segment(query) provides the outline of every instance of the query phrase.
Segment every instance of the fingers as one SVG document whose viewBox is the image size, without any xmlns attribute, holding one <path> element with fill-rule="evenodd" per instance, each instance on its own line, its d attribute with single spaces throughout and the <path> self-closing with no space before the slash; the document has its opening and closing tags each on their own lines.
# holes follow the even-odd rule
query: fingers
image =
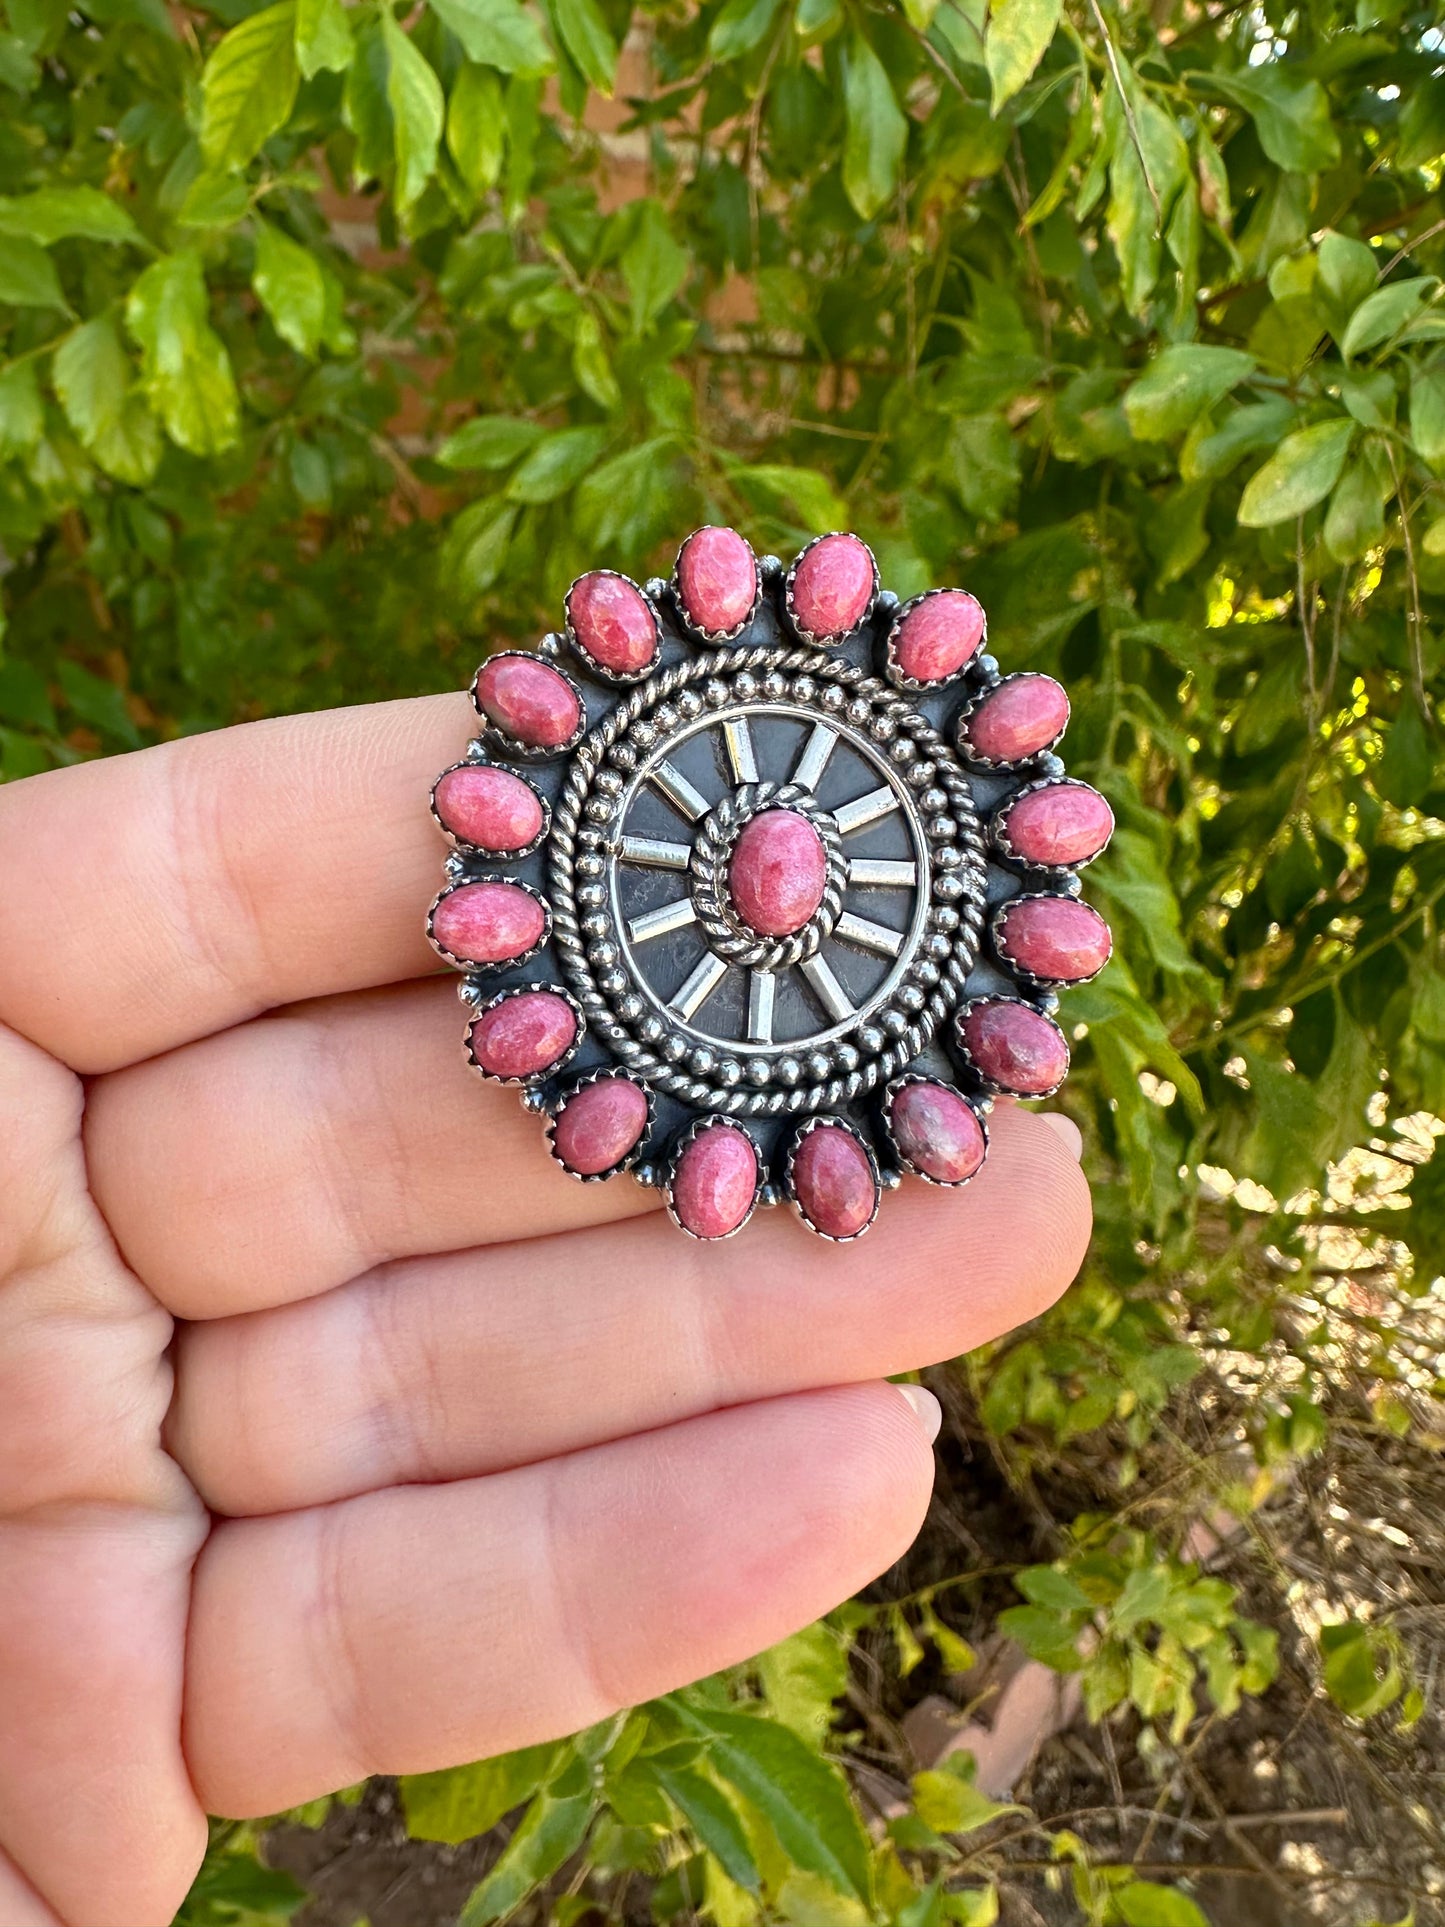
<svg viewBox="0 0 1445 1927">
<path fill-rule="evenodd" d="M 0 948 L 0 1017 L 79 1071 L 97 1072 L 138 1060 L 285 1002 L 417 976 L 436 967 L 421 933 L 442 847 L 425 802 L 436 773 L 460 754 L 476 718 L 461 694 L 253 723 L 0 787 L 0 900 L 5 903 L 8 941 Z"/>
<path fill-rule="evenodd" d="M 516 1091 L 485 1083 L 468 1067 L 462 1047 L 465 1014 L 449 982 L 420 983 L 301 1007 L 239 1027 L 100 1080 L 91 1088 L 86 1117 L 86 1149 L 93 1191 L 127 1260 L 172 1312 L 190 1319 L 210 1318 L 318 1293 L 389 1259 L 604 1222 L 656 1208 L 658 1197 L 630 1180 L 587 1186 L 568 1179 L 544 1151 L 541 1123 L 521 1109 Z"/>
<path fill-rule="evenodd" d="M 763 1213 L 739 1237 L 711 1246 L 684 1240 L 663 1218 L 389 1267 L 330 1294 L 279 1310 L 189 1328 L 182 1334 L 169 1444 L 215 1510 L 233 1514 L 284 1511 L 402 1482 L 459 1478 L 500 1470 L 751 1400 L 896 1373 L 966 1351 L 1040 1312 L 1073 1278 L 1089 1238 L 1088 1188 L 1065 1140 L 1038 1117 L 1001 1107 L 988 1165 L 966 1190 L 950 1194 L 909 1182 L 892 1196 L 863 1244 L 839 1247 L 809 1237 L 785 1211 Z"/>
<path fill-rule="evenodd" d="M 871 1384 L 744 1407 L 487 1479 L 374 1494 L 316 1511 L 221 1525 L 200 1560 L 194 1587 L 184 1738 L 193 1781 L 208 1811 L 248 1816 L 273 1811 L 372 1773 L 424 1771 L 558 1736 L 751 1655 L 838 1603 L 899 1556 L 919 1528 L 929 1497 L 933 1457 L 912 1407 L 891 1387 Z"/>
</svg>

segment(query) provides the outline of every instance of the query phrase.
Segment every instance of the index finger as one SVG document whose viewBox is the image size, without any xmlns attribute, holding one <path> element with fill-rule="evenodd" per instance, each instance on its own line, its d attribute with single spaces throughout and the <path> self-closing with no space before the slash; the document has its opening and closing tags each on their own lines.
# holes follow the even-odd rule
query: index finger
<svg viewBox="0 0 1445 1927">
<path fill-rule="evenodd" d="M 78 1071 L 94 1074 L 138 1061 L 288 1002 L 422 975 L 438 967 L 424 936 L 425 906 L 440 881 L 441 844 L 426 804 L 435 774 L 458 757 L 476 720 L 466 695 L 457 693 L 258 722 L 0 786 L 0 896 L 8 932 L 0 951 L 0 1018 Z"/>
</svg>

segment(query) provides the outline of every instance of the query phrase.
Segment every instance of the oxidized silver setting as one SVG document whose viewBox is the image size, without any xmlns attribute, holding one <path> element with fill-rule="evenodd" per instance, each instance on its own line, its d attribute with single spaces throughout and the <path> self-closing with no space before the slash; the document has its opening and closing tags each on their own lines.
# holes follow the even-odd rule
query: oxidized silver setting
<svg viewBox="0 0 1445 1927">
<path fill-rule="evenodd" d="M 823 1123 L 842 1125 L 865 1154 L 877 1201 L 916 1167 L 900 1153 L 889 1124 L 892 1095 L 912 1082 L 947 1086 L 984 1122 L 995 1093 L 1010 1088 L 996 1065 L 976 1062 L 959 1035 L 960 1020 L 980 1003 L 1018 1005 L 1051 1021 L 1056 980 L 1035 974 L 1007 945 L 1007 906 L 1025 896 L 1076 897 L 1076 867 L 1022 865 L 998 819 L 1016 797 L 1060 779 L 1052 741 L 1003 764 L 957 749 L 959 723 L 1004 680 L 983 646 L 958 672 L 933 684 L 902 677 L 892 652 L 904 604 L 875 585 L 865 613 L 845 636 L 821 639 L 801 628 L 791 595 L 799 557 L 787 571 L 775 557 L 758 561 L 753 609 L 744 622 L 710 633 L 680 607 L 676 576 L 633 585 L 653 613 L 660 645 L 646 670 L 618 675 L 594 663 L 567 620 L 568 669 L 560 664 L 561 635 L 517 655 L 544 665 L 575 694 L 583 719 L 564 744 L 529 743 L 486 716 L 463 761 L 521 770 L 543 803 L 543 830 L 523 851 L 486 850 L 450 837 L 448 887 L 510 881 L 545 905 L 545 935 L 524 954 L 482 966 L 454 957 L 471 1021 L 529 990 L 563 997 L 578 1022 L 570 1049 L 532 1073 L 490 1079 L 519 1085 L 557 1160 L 556 1115 L 573 1092 L 618 1077 L 646 1093 L 646 1128 L 608 1171 L 569 1173 L 591 1183 L 627 1170 L 660 1189 L 674 1219 L 691 1237 L 732 1236 L 681 1220 L 674 1187 L 681 1154 L 709 1124 L 729 1123 L 751 1140 L 759 1175 L 752 1209 L 787 1201 L 819 1236 L 850 1243 L 868 1224 L 835 1237 L 823 1202 L 798 1195 L 797 1149 Z M 821 891 L 780 936 L 753 929 L 730 893 L 730 865 L 744 827 L 763 814 L 788 811 L 808 822 L 823 850 Z M 747 594 L 738 571 L 734 609 Z"/>
</svg>

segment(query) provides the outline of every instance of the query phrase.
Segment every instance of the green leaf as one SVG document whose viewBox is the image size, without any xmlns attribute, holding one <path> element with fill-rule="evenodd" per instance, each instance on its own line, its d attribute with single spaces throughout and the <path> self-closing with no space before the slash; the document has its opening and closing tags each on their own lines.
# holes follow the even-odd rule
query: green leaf
<svg viewBox="0 0 1445 1927">
<path fill-rule="evenodd" d="M 1055 1613 L 1092 1613 L 1094 1606 L 1089 1596 L 1071 1575 L 1055 1566 L 1037 1566 L 1020 1571 L 1013 1580 L 1017 1588 L 1030 1603 L 1046 1608 Z"/>
<path fill-rule="evenodd" d="M 463 1906 L 457 1927 L 484 1927 L 514 1911 L 532 1890 L 549 1877 L 581 1846 L 590 1825 L 594 1804 L 590 1770 L 585 1761 L 574 1757 L 557 1778 L 536 1795 L 496 1864 Z"/>
<path fill-rule="evenodd" d="M 641 336 L 649 333 L 664 308 L 682 286 L 689 268 L 689 254 L 673 239 L 664 208 L 651 197 L 639 203 L 633 235 L 621 254 L 621 265 L 630 296 L 633 331 Z"/>
<path fill-rule="evenodd" d="M 1202 417 L 1191 430 L 1180 452 L 1180 474 L 1186 482 L 1215 479 L 1230 472 L 1246 454 L 1277 446 L 1296 413 L 1296 404 L 1284 397 L 1277 397 L 1233 409 L 1216 428 L 1211 417 Z"/>
<path fill-rule="evenodd" d="M 760 44 L 771 30 L 779 9 L 780 0 L 728 0 L 714 20 L 708 36 L 708 50 L 714 60 L 726 61 L 741 57 Z"/>
<path fill-rule="evenodd" d="M 1202 344 L 1173 344 L 1166 346 L 1124 395 L 1124 409 L 1135 437 L 1142 441 L 1168 441 L 1181 434 L 1240 382 L 1254 372 L 1254 357 L 1240 350 Z"/>
<path fill-rule="evenodd" d="M 1432 785 L 1436 763 L 1424 719 L 1416 702 L 1407 696 L 1386 738 L 1384 753 L 1372 772 L 1374 787 L 1379 794 L 1400 808 L 1408 808 L 1418 803 Z"/>
<path fill-rule="evenodd" d="M 827 478 L 816 469 L 795 467 L 779 464 L 738 465 L 732 472 L 732 480 L 751 499 L 756 499 L 765 507 L 787 509 L 797 514 L 802 527 L 810 533 L 824 533 L 845 527 L 848 520 L 848 509 Z"/>
<path fill-rule="evenodd" d="M 1067 1672 L 1079 1670 L 1085 1662 L 1076 1645 L 1076 1630 L 1070 1620 L 1053 1611 L 1034 1605 L 1006 1608 L 998 1617 L 999 1630 L 1022 1647 L 1027 1654 L 1057 1671 Z"/>
<path fill-rule="evenodd" d="M 820 1621 L 766 1650 L 756 1662 L 768 1705 L 775 1717 L 816 1748 L 822 1747 L 833 1722 L 835 1703 L 847 1690 L 849 1672 L 847 1644 L 826 1621 Z"/>
<path fill-rule="evenodd" d="M 134 373 L 116 329 L 106 317 L 85 324 L 60 345 L 53 360 L 53 381 L 69 422 L 98 466 L 116 479 L 139 488 L 152 479 L 163 452 L 159 424 L 140 396 L 133 392 Z"/>
<path fill-rule="evenodd" d="M 1266 156 L 1284 170 L 1312 175 L 1333 166 L 1340 158 L 1339 142 L 1331 123 L 1328 96 L 1319 82 L 1276 63 L 1230 73 L 1215 72 L 1200 77 L 1250 114 Z"/>
<path fill-rule="evenodd" d="M 268 138 L 282 127 L 290 115 L 298 83 L 296 47 L 296 8 L 294 0 L 283 0 L 244 19 L 225 35 L 208 58 L 202 78 L 201 150 L 208 164 L 217 169 L 245 168 Z"/>
<path fill-rule="evenodd" d="M 258 220 L 256 231 L 256 258 L 251 284 L 280 336 L 303 356 L 314 359 L 323 339 L 326 314 L 326 290 L 321 266 L 310 251 L 272 224 Z"/>
<path fill-rule="evenodd" d="M 191 183 L 175 216 L 178 225 L 200 228 L 218 228 L 232 226 L 250 211 L 251 195 L 244 178 L 230 173 L 215 174 L 203 172 Z"/>
<path fill-rule="evenodd" d="M 489 498 L 471 504 L 457 515 L 451 525 L 440 557 L 440 575 L 444 584 L 464 600 L 473 600 L 494 586 L 505 565 L 517 519 L 517 508 L 503 499 Z"/>
<path fill-rule="evenodd" d="M 502 415 L 489 415 L 472 418 L 446 439 L 437 453 L 437 460 L 445 467 L 463 470 L 496 470 L 506 467 L 536 445 L 547 432 L 534 421 Z"/>
<path fill-rule="evenodd" d="M 1368 459 L 1357 457 L 1346 466 L 1332 494 L 1324 523 L 1323 538 L 1330 555 L 1338 561 L 1345 562 L 1357 559 L 1384 541 L 1384 500 L 1374 467 Z"/>
<path fill-rule="evenodd" d="M 1144 1622 L 1157 1620 L 1170 1595 L 1171 1583 L 1169 1572 L 1163 1567 L 1137 1567 L 1130 1572 L 1111 1613 L 1113 1629 L 1119 1633 L 1127 1633 Z"/>
<path fill-rule="evenodd" d="M 517 0 L 427 0 L 432 9 L 460 41 L 470 60 L 503 72 L 539 76 L 552 70 L 553 56 L 537 19 Z"/>
<path fill-rule="evenodd" d="M 322 71 L 346 72 L 355 50 L 355 41 L 346 11 L 340 0 L 296 0 L 294 41 L 297 64 L 303 77 L 309 81 Z"/>
<path fill-rule="evenodd" d="M 1409 169 L 1424 167 L 1445 154 L 1445 76 L 1414 77 L 1404 95 L 1399 124 L 1400 143 L 1397 158 L 1399 166 Z"/>
<path fill-rule="evenodd" d="M 124 692 L 115 683 L 96 675 L 73 660 L 62 658 L 56 665 L 55 675 L 67 705 L 80 720 L 91 725 L 104 736 L 128 748 L 140 748 L 142 739 L 126 705 Z"/>
<path fill-rule="evenodd" d="M 721 1788 L 702 1774 L 685 1767 L 671 1767 L 656 1759 L 649 1768 L 703 1845 L 717 1859 L 730 1879 L 748 1892 L 758 1894 L 762 1881 L 745 1830 L 736 1808 Z"/>
<path fill-rule="evenodd" d="M 44 407 L 33 362 L 26 361 L 0 372 L 0 460 L 28 454 L 40 440 L 44 426 Z"/>
<path fill-rule="evenodd" d="M 556 1768 L 563 1748 L 552 1743 L 526 1748 L 482 1762 L 427 1774 L 403 1776 L 399 1783 L 409 1834 L 414 1838 L 458 1844 L 489 1831 L 505 1815 L 531 1797 Z"/>
<path fill-rule="evenodd" d="M 1243 527 L 1264 528 L 1297 517 L 1325 497 L 1338 480 L 1356 425 L 1346 417 L 1312 425 L 1285 438 L 1275 455 L 1252 476 L 1244 491 L 1237 518 Z"/>
<path fill-rule="evenodd" d="M 984 42 L 984 58 L 992 89 L 992 108 L 995 115 L 1029 81 L 1053 38 L 1062 14 L 1062 0 L 991 0 Z"/>
<path fill-rule="evenodd" d="M 1318 252 L 1319 281 L 1341 318 L 1346 320 L 1376 287 L 1377 267 L 1374 252 L 1363 242 L 1345 236 L 1331 230 L 1322 237 Z"/>
<path fill-rule="evenodd" d="M 871 1855 L 868 1837 L 840 1774 L 787 1728 L 767 1718 L 712 1709 L 705 1712 L 680 1699 L 668 1702 L 686 1728 L 705 1740 L 710 1768 L 746 1798 L 767 1819 L 785 1853 L 804 1872 L 816 1874 L 841 1892 L 868 1899 Z"/>
<path fill-rule="evenodd" d="M 1410 397 L 1410 437 L 1417 454 L 1436 474 L 1445 472 L 1445 366 L 1416 370 L 1412 374 Z"/>
<path fill-rule="evenodd" d="M 47 246 L 66 239 L 85 239 L 103 243 L 145 245 L 144 238 L 127 209 L 94 186 L 47 186 L 22 197 L 0 197 L 0 234 L 26 237 Z"/>
<path fill-rule="evenodd" d="M 572 366 L 580 388 L 599 406 L 611 412 L 621 406 L 621 392 L 610 359 L 601 323 L 593 309 L 584 309 L 578 316 L 573 345 Z"/>
<path fill-rule="evenodd" d="M 50 308 L 68 313 L 68 306 L 54 266 L 44 247 L 36 241 L 18 236 L 0 234 L 0 303 L 18 307 Z"/>
<path fill-rule="evenodd" d="M 1021 1811 L 1018 1807 L 994 1801 L 974 1785 L 975 1764 L 970 1754 L 951 1754 L 941 1769 L 921 1772 L 913 1777 L 911 1784 L 916 1812 L 927 1825 L 940 1834 L 963 1834 L 979 1830 L 1004 1813 Z"/>
<path fill-rule="evenodd" d="M 398 208 L 404 211 L 415 204 L 434 172 L 445 118 L 445 102 L 440 82 L 426 58 L 386 8 L 381 15 L 381 32 L 387 58 L 386 98 L 392 117 L 396 175 L 394 188 Z"/>
<path fill-rule="evenodd" d="M 557 36 L 582 77 L 602 94 L 610 97 L 613 91 L 618 57 L 617 45 L 596 0 L 550 0 Z"/>
<path fill-rule="evenodd" d="M 504 154 L 504 108 L 501 84 L 496 73 L 489 68 L 468 62 L 458 72 L 448 103 L 446 133 L 447 148 L 464 182 L 477 197 L 492 188 L 500 180 Z"/>
<path fill-rule="evenodd" d="M 846 120 L 843 178 L 846 194 L 861 219 L 868 221 L 891 200 L 898 185 L 908 134 L 908 121 L 897 102 L 888 73 L 866 37 L 855 32 L 848 46 L 844 75 L 844 100 Z"/>
<path fill-rule="evenodd" d="M 1178 1889 L 1165 1887 L 1151 1882 L 1133 1881 L 1117 1890 L 1113 1898 L 1120 1917 L 1127 1927 L 1210 1927 L 1207 1918 L 1196 1903 Z"/>
<path fill-rule="evenodd" d="M 1434 277 L 1420 276 L 1406 281 L 1393 283 L 1379 289 L 1362 302 L 1352 315 L 1339 344 L 1346 360 L 1389 339 L 1409 323 L 1440 284 Z"/>
<path fill-rule="evenodd" d="M 1331 1699 L 1347 1714 L 1363 1720 L 1383 1710 L 1399 1697 L 1404 1681 L 1394 1650 L 1387 1636 L 1368 1624 L 1359 1621 L 1321 1627 L 1319 1635 L 1325 1687 Z"/>
<path fill-rule="evenodd" d="M 599 459 L 607 443 L 609 431 L 602 426 L 585 426 L 551 431 L 527 456 L 512 477 L 507 493 L 514 501 L 531 504 L 551 502 L 574 487 Z"/>
<path fill-rule="evenodd" d="M 235 442 L 239 427 L 239 406 L 229 355 L 209 323 L 207 293 L 198 255 L 188 250 L 163 257 L 143 273 L 130 291 L 126 311 L 127 327 L 141 350 L 146 392 L 172 440 L 192 454 L 213 456 Z"/>
</svg>

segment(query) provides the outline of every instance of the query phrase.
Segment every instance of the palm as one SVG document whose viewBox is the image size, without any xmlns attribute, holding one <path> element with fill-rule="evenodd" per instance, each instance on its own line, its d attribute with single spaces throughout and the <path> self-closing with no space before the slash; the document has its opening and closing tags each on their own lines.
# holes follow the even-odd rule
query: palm
<svg viewBox="0 0 1445 1927">
<path fill-rule="evenodd" d="M 170 1919 L 203 1852 L 206 1811 L 263 1814 L 377 1771 L 420 1771 L 553 1736 L 754 1652 L 829 1607 L 898 1556 L 927 1504 L 931 1457 L 905 1403 L 875 1380 L 975 1345 L 1041 1308 L 1072 1275 L 1088 1232 L 1087 1196 L 1064 1137 L 1017 1111 L 998 1119 L 993 1161 L 967 1195 L 900 1199 L 861 1253 L 814 1245 L 774 1218 L 720 1248 L 677 1240 L 635 1186 L 569 1187 L 536 1152 L 534 1124 L 461 1068 L 451 987 L 435 980 L 418 925 L 436 855 L 420 798 L 467 731 L 460 697 L 260 725 L 0 790 L 0 1387 L 0 1916 L 8 1926 L 144 1927 Z"/>
</svg>

